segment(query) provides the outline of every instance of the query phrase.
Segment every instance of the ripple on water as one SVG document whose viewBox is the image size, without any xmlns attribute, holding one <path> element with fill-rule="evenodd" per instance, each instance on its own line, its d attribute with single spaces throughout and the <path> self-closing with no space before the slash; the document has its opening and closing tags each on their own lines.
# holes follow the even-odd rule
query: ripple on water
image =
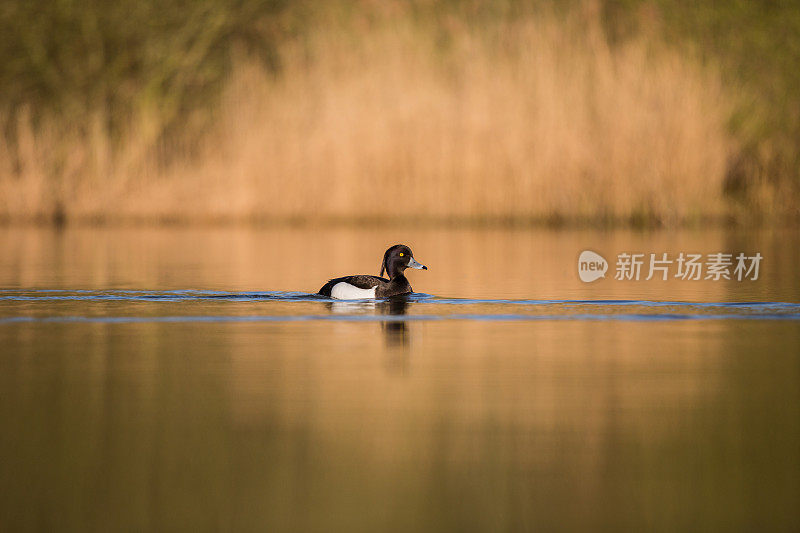
<svg viewBox="0 0 800 533">
<path fill-rule="evenodd" d="M 35 322 L 52 323 L 231 322 L 370 321 L 388 322 L 452 320 L 496 321 L 586 320 L 635 321 L 712 320 L 800 320 L 800 302 L 700 302 L 625 300 L 564 300 L 447 298 L 421 293 L 384 300 L 343 302 L 308 293 L 289 291 L 241 291 L 237 292 L 187 289 L 181 290 L 62 290 L 46 289 L 24 290 L 0 289 L 0 324 Z M 124 313 L 112 306 L 98 315 L 81 312 L 81 304 L 99 304 L 125 301 Z M 160 303 L 183 303 L 178 314 L 159 314 Z M 47 313 L 60 302 L 71 303 L 67 313 Z M 253 308 L 243 309 L 239 306 L 225 309 L 229 302 L 250 303 Z M 24 313 L 14 313 L 24 304 Z M 298 302 L 308 305 L 293 308 Z"/>
</svg>

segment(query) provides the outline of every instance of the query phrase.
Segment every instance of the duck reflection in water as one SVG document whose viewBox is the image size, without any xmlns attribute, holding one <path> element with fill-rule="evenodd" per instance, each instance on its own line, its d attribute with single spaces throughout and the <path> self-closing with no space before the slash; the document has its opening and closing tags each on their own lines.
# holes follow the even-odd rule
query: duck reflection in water
<svg viewBox="0 0 800 533">
<path fill-rule="evenodd" d="M 328 303 L 333 314 L 370 314 L 391 316 L 392 318 L 380 321 L 381 328 L 385 336 L 386 345 L 393 347 L 399 346 L 403 347 L 407 346 L 409 340 L 407 322 L 396 317 L 407 314 L 409 303 L 407 295 L 399 295 L 379 300 L 349 301 L 339 301 Z"/>
<path fill-rule="evenodd" d="M 389 320 L 381 321 L 381 325 L 384 332 L 387 346 L 400 346 L 404 347 L 408 345 L 408 334 L 407 321 L 400 319 Z M 386 299 L 380 302 L 379 307 L 380 314 L 386 315 L 397 316 L 406 315 L 409 303 L 405 295 L 398 295 Z"/>
</svg>

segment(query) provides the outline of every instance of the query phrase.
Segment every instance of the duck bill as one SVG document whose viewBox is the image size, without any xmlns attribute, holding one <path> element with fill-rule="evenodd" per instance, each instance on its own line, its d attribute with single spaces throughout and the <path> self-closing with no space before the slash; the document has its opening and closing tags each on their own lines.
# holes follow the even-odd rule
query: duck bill
<svg viewBox="0 0 800 533">
<path fill-rule="evenodd" d="M 410 268 L 427 270 L 427 266 L 424 265 L 419 263 L 412 257 L 411 257 L 407 266 Z"/>
</svg>

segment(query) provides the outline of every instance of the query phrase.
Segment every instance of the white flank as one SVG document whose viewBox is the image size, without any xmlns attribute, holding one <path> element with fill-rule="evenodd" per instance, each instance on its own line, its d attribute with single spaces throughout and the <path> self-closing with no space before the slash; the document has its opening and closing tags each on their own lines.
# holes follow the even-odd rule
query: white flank
<svg viewBox="0 0 800 533">
<path fill-rule="evenodd" d="M 375 293 L 377 285 L 369 289 L 362 289 L 345 282 L 339 282 L 331 288 L 331 297 L 335 299 L 350 300 L 375 298 Z"/>
</svg>

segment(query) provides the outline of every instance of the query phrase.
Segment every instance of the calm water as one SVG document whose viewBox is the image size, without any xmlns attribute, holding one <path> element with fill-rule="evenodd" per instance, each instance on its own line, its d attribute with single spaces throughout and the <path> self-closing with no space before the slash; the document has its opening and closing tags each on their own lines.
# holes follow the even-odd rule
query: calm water
<svg viewBox="0 0 800 533">
<path fill-rule="evenodd" d="M 0 529 L 86 531 L 206 530 L 273 531 L 792 530 L 800 530 L 800 236 L 794 231 L 681 231 L 677 232 L 504 230 L 108 229 L 5 229 L 0 237 Z M 622 253 L 762 253 L 759 280 L 732 281 L 661 280 L 615 281 L 616 255 Z M 312 295 L 329 277 L 350 273 L 377 273 L 384 248 L 397 242 L 406 242 L 431 270 L 409 272 L 415 296 L 376 302 L 336 302 Z M 577 256 L 586 248 L 600 253 L 612 263 L 605 279 L 585 284 L 577 276 Z"/>
</svg>

